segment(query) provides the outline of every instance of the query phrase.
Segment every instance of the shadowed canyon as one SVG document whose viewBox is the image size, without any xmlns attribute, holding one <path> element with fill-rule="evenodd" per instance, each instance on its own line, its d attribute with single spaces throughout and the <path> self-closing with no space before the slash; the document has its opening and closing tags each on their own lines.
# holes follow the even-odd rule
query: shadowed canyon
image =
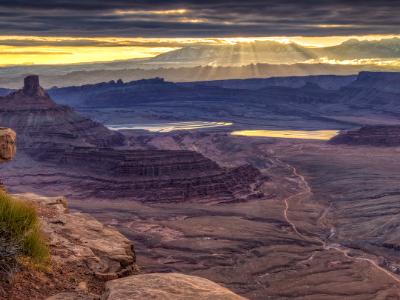
<svg viewBox="0 0 400 300">
<path fill-rule="evenodd" d="M 351 78 L 325 77 L 281 78 L 242 82 L 240 88 L 228 81 L 184 84 L 166 82 L 158 79 L 128 83 L 116 82 L 77 87 L 43 90 L 36 75 L 27 77 L 23 88 L 0 98 L 0 126 L 12 128 L 17 132 L 17 153 L 12 162 L 1 165 L 2 180 L 9 192 L 66 197 L 72 211 L 84 211 L 104 224 L 113 226 L 134 243 L 137 262 L 143 273 L 176 272 L 204 277 L 222 285 L 248 299 L 400 299 L 400 274 L 398 216 L 400 210 L 398 185 L 399 173 L 398 105 L 400 91 L 387 81 L 399 83 L 399 73 L 361 73 Z M 227 122 L 229 126 L 188 128 L 179 127 L 169 130 L 130 129 L 120 124 L 157 124 L 161 129 L 166 122 L 186 122 L 197 120 L 205 122 Z M 262 130 L 262 135 L 234 134 L 246 130 Z M 106 127 L 121 126 L 121 130 L 111 130 Z"/>
</svg>

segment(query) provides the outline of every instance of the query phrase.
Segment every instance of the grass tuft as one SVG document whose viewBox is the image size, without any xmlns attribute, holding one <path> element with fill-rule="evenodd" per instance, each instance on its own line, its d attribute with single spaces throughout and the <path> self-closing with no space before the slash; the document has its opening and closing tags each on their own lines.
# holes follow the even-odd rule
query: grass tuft
<svg viewBox="0 0 400 300">
<path fill-rule="evenodd" d="M 38 227 L 36 225 L 35 228 L 31 230 L 30 231 L 25 237 L 23 241 L 23 246 L 24 254 L 32 258 L 35 262 L 39 263 L 47 261 L 49 257 L 49 250 L 47 244 L 46 244 Z"/>
<path fill-rule="evenodd" d="M 31 204 L 26 203 L 12 197 L 3 192 L 0 192 L 0 231 L 3 236 L 7 237 L 7 239 L 14 248 L 19 249 L 18 254 L 20 256 L 25 256 L 31 258 L 36 263 L 46 263 L 49 257 L 49 249 L 40 231 L 39 220 L 35 207 Z"/>
</svg>

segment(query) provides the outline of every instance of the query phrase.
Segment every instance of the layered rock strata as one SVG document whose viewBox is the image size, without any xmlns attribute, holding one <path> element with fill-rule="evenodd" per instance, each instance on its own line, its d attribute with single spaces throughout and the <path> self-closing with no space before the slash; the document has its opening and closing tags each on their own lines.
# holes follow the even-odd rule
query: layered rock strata
<svg viewBox="0 0 400 300">
<path fill-rule="evenodd" d="M 356 130 L 345 131 L 334 137 L 330 141 L 330 143 L 335 144 L 361 145 L 382 146 L 390 147 L 391 146 L 400 146 L 400 125 L 379 125 L 375 126 L 366 126 Z"/>
<path fill-rule="evenodd" d="M 60 172 L 65 172 L 65 179 L 57 179 L 58 182 L 66 182 L 72 190 L 79 191 L 84 186 L 84 191 L 73 197 L 114 198 L 127 198 L 150 202 L 179 202 L 194 199 L 207 199 L 219 201 L 235 201 L 247 198 L 259 198 L 262 194 L 252 184 L 265 179 L 258 170 L 250 165 L 245 165 L 234 168 L 223 168 L 211 160 L 198 153 L 191 151 L 147 150 L 132 150 L 77 148 L 67 149 L 47 148 L 40 151 L 34 149 L 28 150 L 36 160 L 54 163 Z M 81 173 L 86 174 L 85 178 L 73 174 Z"/>
<path fill-rule="evenodd" d="M 229 169 L 223 168 L 213 161 L 194 151 L 142 149 L 136 150 L 131 147 L 115 147 L 124 143 L 124 136 L 75 113 L 70 108 L 57 105 L 40 86 L 38 76 L 30 76 L 25 79 L 23 88 L 5 97 L 0 97 L 0 125 L 12 126 L 19 135 L 18 147 L 35 161 L 28 164 L 37 164 L 39 173 L 43 173 L 42 163 L 52 167 L 54 171 L 46 172 L 47 179 L 53 172 L 57 177 L 57 182 L 63 182 L 83 197 L 125 197 L 148 201 L 168 201 L 172 202 L 203 198 L 214 200 L 231 201 L 242 200 L 247 197 L 258 197 L 259 194 L 252 185 L 260 176 L 259 170 L 248 165 Z M 26 169 L 23 165 L 17 169 Z"/>
<path fill-rule="evenodd" d="M 56 105 L 49 96 L 40 86 L 38 77 L 34 75 L 25 78 L 24 84 L 23 88 L 3 97 L 0 97 L 0 126 L 12 128 L 19 135 L 18 144 L 19 148 L 30 148 L 33 142 L 38 142 L 43 143 L 50 142 L 60 144 L 88 146 L 114 146 L 123 144 L 123 136 L 119 133 L 110 131 L 102 125 L 87 118 L 81 116 L 68 107 Z"/>
</svg>

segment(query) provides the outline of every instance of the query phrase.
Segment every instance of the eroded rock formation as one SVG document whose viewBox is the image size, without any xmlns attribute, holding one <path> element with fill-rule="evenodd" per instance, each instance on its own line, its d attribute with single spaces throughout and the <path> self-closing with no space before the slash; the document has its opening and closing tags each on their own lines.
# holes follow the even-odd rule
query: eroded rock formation
<svg viewBox="0 0 400 300">
<path fill-rule="evenodd" d="M 0 126 L 13 128 L 19 136 L 18 141 L 18 145 L 21 149 L 26 148 L 31 148 L 32 143 L 38 143 L 42 144 L 46 143 L 75 145 L 86 146 L 114 146 L 123 144 L 123 137 L 119 133 L 110 131 L 102 125 L 79 115 L 69 108 L 55 104 L 45 91 L 40 86 L 38 76 L 33 75 L 25 78 L 23 88 L 12 93 L 4 97 L 0 97 Z"/>
<path fill-rule="evenodd" d="M 213 161 L 194 151 L 188 151 L 145 149 L 137 150 L 127 147 L 116 147 L 124 141 L 124 136 L 77 114 L 68 107 L 56 105 L 41 87 L 37 76 L 30 76 L 25 79 L 24 88 L 5 97 L 0 97 L 0 125 L 10 126 L 16 130 L 19 136 L 18 147 L 38 164 L 38 173 L 43 173 L 40 163 L 46 163 L 46 168 L 50 164 L 53 169 L 45 174 L 49 180 L 52 173 L 57 174 L 57 182 L 66 185 L 66 190 L 75 190 L 79 197 L 113 198 L 120 197 L 150 201 L 182 201 L 201 198 L 219 201 L 231 201 L 242 200 L 248 197 L 258 197 L 259 195 L 252 184 L 261 176 L 257 169 L 249 165 L 231 169 L 223 168 Z M 19 169 L 25 169 L 22 165 Z"/>
<path fill-rule="evenodd" d="M 196 152 L 190 151 L 162 150 L 124 150 L 89 148 L 80 148 L 64 149 L 58 148 L 44 149 L 36 154 L 31 150 L 32 156 L 41 161 L 46 161 L 54 163 L 60 168 L 64 168 L 70 171 L 84 171 L 87 175 L 85 179 L 85 192 L 79 196 L 101 198 L 123 197 L 153 202 L 178 202 L 191 199 L 208 198 L 215 200 L 232 201 L 248 197 L 259 197 L 258 192 L 250 187 L 251 183 L 255 182 L 262 176 L 257 169 L 249 165 L 233 168 L 223 168 L 211 160 Z M 69 184 L 77 191 L 82 184 L 82 180 L 70 178 Z"/>
<path fill-rule="evenodd" d="M 40 87 L 39 81 L 39 77 L 36 75 L 29 75 L 31 76 L 27 76 L 24 80 L 24 86 L 22 91 L 24 95 L 29 96 L 36 96 L 46 98 L 46 94 L 44 90 Z"/>
<path fill-rule="evenodd" d="M 330 141 L 330 143 L 335 144 L 361 145 L 382 146 L 390 147 L 391 146 L 400 146 L 400 125 L 379 125 L 375 126 L 366 126 L 356 130 L 345 131 L 334 137 Z"/>
<path fill-rule="evenodd" d="M 16 152 L 16 135 L 14 131 L 8 128 L 1 128 L 0 126 L 0 163 L 11 160 L 14 156 Z M 4 187 L 0 177 L 0 190 L 4 190 Z"/>
<path fill-rule="evenodd" d="M 16 150 L 16 135 L 14 131 L 8 128 L 0 128 L 0 162 L 7 161 L 11 159 L 12 159 L 15 154 Z"/>
</svg>

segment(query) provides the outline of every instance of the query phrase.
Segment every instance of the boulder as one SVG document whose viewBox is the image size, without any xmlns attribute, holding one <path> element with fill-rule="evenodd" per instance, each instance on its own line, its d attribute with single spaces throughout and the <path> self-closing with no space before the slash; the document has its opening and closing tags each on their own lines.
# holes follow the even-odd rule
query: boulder
<svg viewBox="0 0 400 300">
<path fill-rule="evenodd" d="M 0 128 L 0 162 L 5 161 L 11 160 L 15 154 L 16 150 L 16 146 L 15 144 L 16 140 L 16 136 L 15 132 L 8 128 Z"/>
<path fill-rule="evenodd" d="M 156 273 L 152 274 L 136 275 L 120 279 L 110 281 L 106 283 L 106 290 L 101 299 L 104 300 L 133 300 L 137 299 L 170 300 L 207 300 L 211 299 L 216 300 L 243 300 L 244 298 L 217 284 L 209 280 L 198 277 L 175 273 Z"/>
</svg>

